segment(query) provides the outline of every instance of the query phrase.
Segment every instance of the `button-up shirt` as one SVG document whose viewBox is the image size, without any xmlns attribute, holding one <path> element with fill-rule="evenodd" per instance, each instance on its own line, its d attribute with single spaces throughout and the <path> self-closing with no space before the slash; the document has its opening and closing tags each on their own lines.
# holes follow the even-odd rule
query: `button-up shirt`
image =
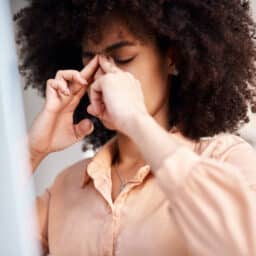
<svg viewBox="0 0 256 256">
<path fill-rule="evenodd" d="M 237 255 L 250 256 L 256 255 L 256 159 L 256 152 L 248 143 L 238 136 L 229 134 L 222 134 L 209 138 L 203 138 L 197 142 L 187 139 L 178 132 L 170 134 L 183 140 L 184 144 L 173 153 L 165 158 L 160 168 L 153 172 L 147 164 L 138 169 L 134 178 L 117 197 L 113 203 L 112 198 L 111 163 L 116 140 L 116 136 L 112 138 L 98 150 L 94 157 L 80 161 L 60 172 L 50 186 L 36 200 L 38 227 L 37 236 L 42 246 L 44 254 L 54 256 L 139 256 L 143 255 L 152 256 L 196 256 L 200 255 L 207 256 L 214 255 L 233 256 Z"/>
</svg>

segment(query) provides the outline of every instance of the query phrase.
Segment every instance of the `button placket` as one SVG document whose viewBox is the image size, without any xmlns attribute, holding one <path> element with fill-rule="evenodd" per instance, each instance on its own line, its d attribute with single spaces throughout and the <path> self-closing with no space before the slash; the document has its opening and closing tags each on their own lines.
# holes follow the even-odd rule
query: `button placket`
<svg viewBox="0 0 256 256">
<path fill-rule="evenodd" d="M 120 229 L 121 223 L 121 211 L 129 194 L 132 190 L 134 188 L 140 185 L 143 181 L 142 177 L 138 175 L 137 180 L 135 180 L 126 186 L 121 192 L 113 203 L 113 213 L 112 217 L 113 231 L 113 252 L 115 256 L 117 246 L 118 238 L 118 234 Z"/>
<path fill-rule="evenodd" d="M 113 241 L 114 241 L 113 236 L 113 224 L 111 218 L 111 216 L 109 216 L 106 221 L 107 221 L 107 225 L 103 226 L 102 229 L 102 243 L 103 241 L 102 250 L 102 255 L 110 255 L 112 256 L 113 252 L 112 253 Z"/>
</svg>

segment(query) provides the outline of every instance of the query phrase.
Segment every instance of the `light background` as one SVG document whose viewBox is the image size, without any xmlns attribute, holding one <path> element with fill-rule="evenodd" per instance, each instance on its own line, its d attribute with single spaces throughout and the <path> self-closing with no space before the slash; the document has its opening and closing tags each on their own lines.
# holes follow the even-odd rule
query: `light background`
<svg viewBox="0 0 256 256">
<path fill-rule="evenodd" d="M 36 194 L 41 194 L 44 190 L 47 187 L 51 184 L 58 173 L 68 166 L 77 161 L 88 156 L 81 151 L 81 147 L 82 143 L 77 143 L 77 144 L 65 150 L 49 155 L 40 165 L 36 171 L 34 175 L 35 187 Z M 26 115 L 26 119 L 27 129 L 31 126 L 33 120 L 37 114 L 41 109 L 43 105 L 44 101 L 33 88 L 27 90 L 23 91 L 24 101 L 24 106 Z M 244 127 L 241 131 L 241 135 L 256 147 L 256 115 L 251 116 L 251 120 L 250 124 Z M 25 0 L 12 0 L 11 2 L 14 13 L 25 5 Z M 256 19 L 256 1 L 252 1 L 253 12 Z M 24 87 L 24 84 L 21 85 Z"/>
</svg>

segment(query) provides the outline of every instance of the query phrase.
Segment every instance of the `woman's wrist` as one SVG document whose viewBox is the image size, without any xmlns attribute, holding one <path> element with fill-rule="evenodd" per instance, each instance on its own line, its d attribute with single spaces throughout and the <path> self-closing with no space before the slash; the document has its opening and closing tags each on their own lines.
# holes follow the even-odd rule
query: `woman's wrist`
<svg viewBox="0 0 256 256">
<path fill-rule="evenodd" d="M 139 128 L 143 130 L 143 127 L 149 125 L 147 124 L 153 121 L 154 121 L 150 114 L 143 112 L 136 112 L 138 113 L 134 114 L 127 124 L 124 125 L 124 130 L 125 134 L 133 140 L 135 139 L 136 141 L 136 137 L 138 129 Z"/>
<path fill-rule="evenodd" d="M 170 135 L 166 129 L 158 124 L 154 118 L 148 114 L 146 115 L 142 114 L 142 115 L 139 114 L 134 116 L 133 120 L 130 124 L 127 135 L 135 142 L 145 159 L 147 163 L 149 163 L 152 171 L 156 171 L 160 168 L 162 164 L 164 159 L 169 155 L 175 152 L 182 144 L 176 139 L 170 136 Z"/>
</svg>

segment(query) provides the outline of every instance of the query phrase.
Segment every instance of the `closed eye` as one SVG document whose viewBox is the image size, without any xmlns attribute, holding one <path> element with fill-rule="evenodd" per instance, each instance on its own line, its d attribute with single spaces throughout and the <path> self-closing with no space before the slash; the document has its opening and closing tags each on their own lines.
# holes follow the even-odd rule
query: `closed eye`
<svg viewBox="0 0 256 256">
<path fill-rule="evenodd" d="M 135 59 L 136 55 L 135 57 L 130 57 L 132 58 L 122 60 L 118 59 L 114 59 L 114 61 L 118 64 L 124 64 L 128 63 L 134 59 Z"/>
<path fill-rule="evenodd" d="M 123 59 L 113 58 L 115 63 L 117 64 L 124 65 L 135 59 L 137 55 L 136 55 L 132 57 L 127 59 Z M 94 56 L 91 57 L 87 56 L 85 57 L 83 57 L 83 62 L 85 66 Z"/>
</svg>

